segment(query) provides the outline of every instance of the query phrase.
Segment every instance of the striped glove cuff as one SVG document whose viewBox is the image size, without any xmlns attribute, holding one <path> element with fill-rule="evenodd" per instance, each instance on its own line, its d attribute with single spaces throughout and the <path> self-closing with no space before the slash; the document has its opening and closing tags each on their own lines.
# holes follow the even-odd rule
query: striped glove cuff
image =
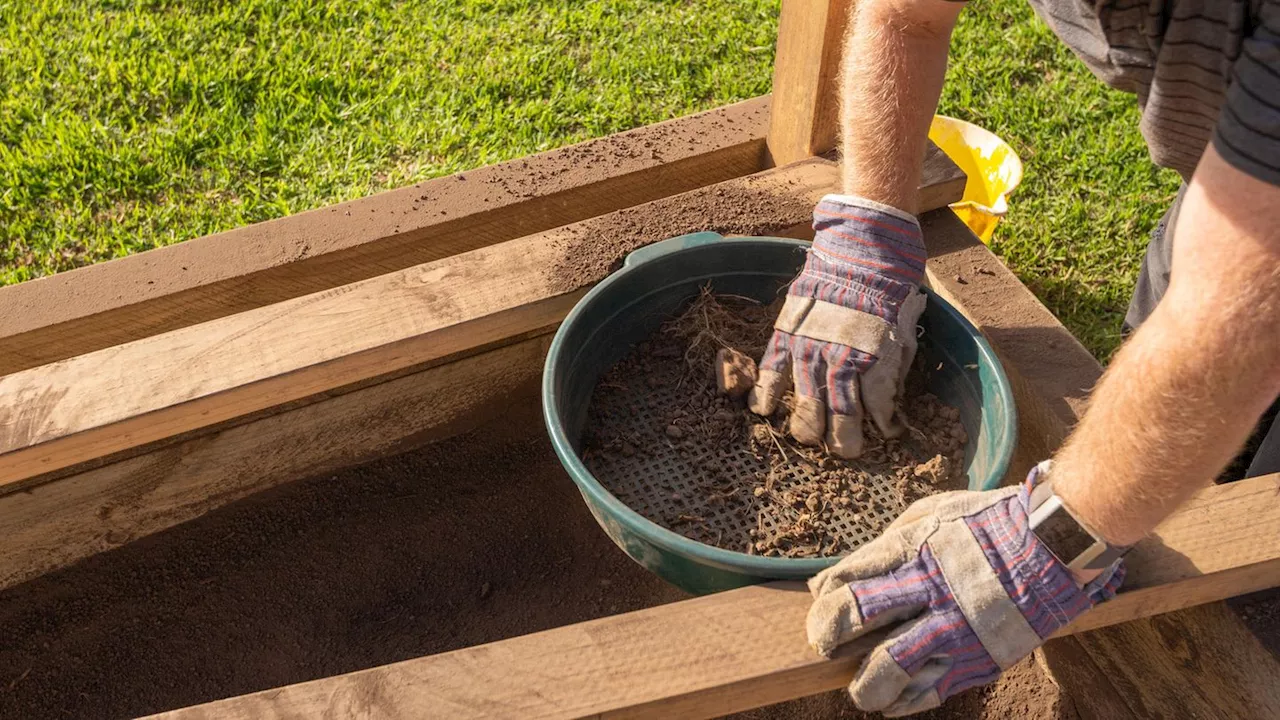
<svg viewBox="0 0 1280 720">
<path fill-rule="evenodd" d="M 918 222 L 915 217 L 898 209 L 860 197 L 847 195 L 827 195 L 819 202 L 814 213 L 815 240 L 804 270 L 792 285 L 788 294 L 814 298 L 875 315 L 894 325 L 897 321 L 898 309 L 909 293 L 921 284 L 927 256 Z"/>
</svg>

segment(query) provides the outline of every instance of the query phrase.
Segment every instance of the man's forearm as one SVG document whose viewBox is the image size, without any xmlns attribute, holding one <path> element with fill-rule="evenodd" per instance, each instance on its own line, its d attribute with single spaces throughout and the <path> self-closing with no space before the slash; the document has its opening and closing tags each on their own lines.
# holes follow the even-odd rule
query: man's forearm
<svg viewBox="0 0 1280 720">
<path fill-rule="evenodd" d="M 843 158 L 843 191 L 915 213 L 929 125 L 935 112 L 945 74 L 950 34 L 962 4 L 940 0 L 867 0 L 857 3 L 847 36 L 841 77 L 842 95 L 841 119 Z"/>
<path fill-rule="evenodd" d="M 1229 462 L 1280 388 L 1280 233 L 1276 228 L 1278 189 L 1234 170 L 1210 147 L 1187 191 L 1176 231 L 1171 286 L 1155 312 L 1123 348 L 1094 392 L 1089 410 L 1055 462 L 1053 474 L 1057 494 L 1080 520 L 1115 545 L 1136 543 L 1199 488 L 1209 483 Z"/>
</svg>

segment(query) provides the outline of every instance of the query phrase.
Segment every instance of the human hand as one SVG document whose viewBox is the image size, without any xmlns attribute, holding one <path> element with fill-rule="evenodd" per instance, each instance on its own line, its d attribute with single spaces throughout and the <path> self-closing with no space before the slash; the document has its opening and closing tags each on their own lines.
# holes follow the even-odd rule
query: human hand
<svg viewBox="0 0 1280 720">
<path fill-rule="evenodd" d="M 830 451 L 847 459 L 860 456 L 863 446 L 862 419 L 866 411 L 886 438 L 898 437 L 904 428 L 895 418 L 895 404 L 916 351 L 916 326 L 925 304 L 925 296 L 919 289 L 927 257 L 917 219 L 908 213 L 856 196 L 826 195 L 815 209 L 815 240 L 803 270 L 791 285 L 748 401 L 751 411 L 766 416 L 774 412 L 787 388 L 794 385 L 796 402 L 789 423 L 789 433 L 801 444 L 817 445 L 825 440 Z"/>
<path fill-rule="evenodd" d="M 807 618 L 808 641 L 820 654 L 829 655 L 839 646 L 878 628 L 889 628 L 888 635 L 865 658 L 848 691 L 858 708 L 900 717 L 935 707 L 952 695 L 989 682 L 1042 644 L 1049 636 L 1097 604 L 1113 597 L 1125 574 L 1120 560 L 1083 588 L 1028 527 L 1027 503 L 1033 477 L 1022 485 L 988 492 L 951 491 L 914 502 L 882 535 L 808 581 L 815 599 Z"/>
</svg>

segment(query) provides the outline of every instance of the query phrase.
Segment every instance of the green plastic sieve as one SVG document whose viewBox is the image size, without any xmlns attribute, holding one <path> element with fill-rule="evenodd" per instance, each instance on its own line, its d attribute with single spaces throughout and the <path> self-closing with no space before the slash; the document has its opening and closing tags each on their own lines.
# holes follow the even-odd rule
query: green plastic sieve
<svg viewBox="0 0 1280 720">
<path fill-rule="evenodd" d="M 582 461 L 579 452 L 591 397 L 598 380 L 632 348 L 708 284 L 715 292 L 749 297 L 767 303 L 800 271 L 808 243 L 780 238 L 724 238 L 715 233 L 699 233 L 666 240 L 634 251 L 626 259 L 622 268 L 592 289 L 571 311 L 552 341 L 544 372 L 542 389 L 545 420 L 556 452 L 593 514 L 610 538 L 635 561 L 686 591 L 701 594 L 777 579 L 805 579 L 836 562 L 838 558 L 787 558 L 755 556 L 702 544 L 654 523 L 616 498 Z M 932 293 L 921 321 L 923 332 L 919 351 L 931 367 L 941 367 L 928 378 L 928 390 L 959 411 L 969 439 L 965 449 L 965 467 L 971 489 L 997 488 L 1008 468 L 1016 443 L 1016 414 L 1008 380 L 992 349 L 974 326 L 945 301 Z M 646 473 L 674 472 L 669 464 L 639 468 Z"/>
</svg>

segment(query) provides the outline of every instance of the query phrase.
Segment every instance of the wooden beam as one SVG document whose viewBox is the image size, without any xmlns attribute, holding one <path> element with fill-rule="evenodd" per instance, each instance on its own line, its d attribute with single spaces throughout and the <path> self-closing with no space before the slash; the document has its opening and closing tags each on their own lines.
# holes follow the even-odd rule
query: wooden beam
<svg viewBox="0 0 1280 720">
<path fill-rule="evenodd" d="M 1263 719 L 1280 717 L 1280 686 L 1275 682 L 1276 662 L 1224 602 L 1215 602 L 1072 637 L 1085 652 L 1071 658 L 1094 668 L 1097 674 L 1106 677 L 1135 716 L 1145 718 L 1182 718 Z M 1063 687 L 1070 696 L 1091 700 L 1098 685 L 1089 678 L 1082 678 L 1086 682 Z M 1111 707 L 1096 710 L 1092 716 L 1109 720 L 1116 716 Z M 1049 666 L 1056 675 L 1063 667 L 1059 662 Z"/>
<path fill-rule="evenodd" d="M 208 718 L 411 717 L 444 716 L 457 718 L 507 716 L 534 718 L 619 717 L 713 717 L 844 687 L 872 642 L 860 643 L 828 662 L 807 647 L 803 627 L 811 596 L 796 585 L 779 584 L 741 589 L 480 646 L 219 701 L 157 716 L 177 720 Z M 1174 515 L 1131 556 L 1133 574 L 1122 594 L 1063 632 L 1132 620 L 1161 610 L 1149 599 L 1158 594 L 1193 602 L 1205 597 L 1224 598 L 1240 590 L 1237 571 L 1252 567 L 1280 584 L 1280 502 L 1256 503 L 1258 497 L 1274 497 L 1280 490 L 1280 475 L 1205 489 L 1187 510 Z M 1208 524 L 1225 529 L 1231 541 L 1203 531 Z M 1182 589 L 1191 585 L 1214 589 L 1207 595 Z M 1245 505 L 1255 510 L 1242 516 Z"/>
<path fill-rule="evenodd" d="M 225 232 L 0 289 L 0 375 L 10 373 L 339 286 L 763 170 L 769 98 L 761 97 L 721 108 L 320 209 Z"/>
<path fill-rule="evenodd" d="M 773 83 L 773 97 L 768 134 L 768 149 L 773 163 L 785 164 L 825 153 L 836 147 L 839 134 L 839 104 L 838 75 L 845 28 L 854 4 L 851 0 L 783 0 L 780 14 Z"/>
<path fill-rule="evenodd" d="M 1213 705 L 1219 697 L 1232 696 L 1234 708 L 1264 708 L 1274 705 L 1273 688 L 1280 688 L 1280 664 L 1224 605 L 1189 610 L 1170 613 L 1158 622 L 1134 621 L 1048 643 L 1042 653 L 1058 681 L 1070 695 L 1087 700 L 1076 704 L 1083 717 L 1110 720 L 1126 717 L 1195 717 L 1197 703 Z M 1103 370 L 1092 356 L 1015 277 L 950 213 L 927 214 L 923 223 L 930 256 L 928 275 L 932 288 L 956 305 L 983 331 L 1002 360 L 1014 388 L 1019 415 L 1019 451 L 1010 473 L 1020 479 L 1034 462 L 1050 456 L 1084 412 L 1089 394 Z M 1161 612 L 1223 597 L 1216 583 L 1226 583 L 1234 594 L 1277 585 L 1272 565 L 1243 566 L 1223 575 L 1179 583 L 1177 589 L 1148 593 L 1145 601 L 1153 604 L 1143 612 Z M 1195 638 L 1197 656 L 1231 658 L 1234 666 L 1250 668 L 1253 679 L 1265 678 L 1265 682 L 1233 683 L 1233 676 L 1183 660 L 1188 650 L 1171 637 Z M 1260 496 L 1243 503 L 1237 511 L 1245 513 L 1273 501 Z M 1274 717 L 1274 712 L 1226 713 L 1225 717 Z M 1123 677 L 1140 678 L 1141 694 L 1117 679 Z M 1150 572 L 1161 565 L 1139 562 L 1130 572 Z M 1111 610 L 1105 607 L 1085 622 L 1101 622 Z M 1172 555 L 1165 560 L 1175 569 L 1187 560 Z M 1175 637 L 1166 632 L 1171 625 L 1185 629 Z M 1206 524 L 1199 532 L 1211 534 L 1220 530 Z M 1194 502 L 1181 512 L 1196 513 Z"/>
</svg>

